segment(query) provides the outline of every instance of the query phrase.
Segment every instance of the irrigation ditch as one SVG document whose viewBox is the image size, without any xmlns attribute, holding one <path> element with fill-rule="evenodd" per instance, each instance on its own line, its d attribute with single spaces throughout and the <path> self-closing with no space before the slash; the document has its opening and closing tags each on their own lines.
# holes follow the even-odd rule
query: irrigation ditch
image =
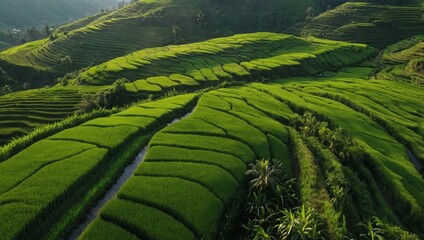
<svg viewBox="0 0 424 240">
<path fill-rule="evenodd" d="M 102 208 L 111 200 L 115 197 L 117 193 L 125 183 L 126 183 L 136 170 L 140 163 L 143 161 L 148 149 L 148 144 L 142 148 L 131 163 L 125 167 L 122 173 L 119 177 L 111 186 L 106 192 L 94 205 L 87 213 L 83 220 L 80 222 L 72 229 L 67 238 L 69 240 L 73 240 L 78 239 L 87 227 L 98 217 L 100 213 Z M 190 116 L 194 111 L 194 107 L 192 110 L 181 117 L 176 118 L 168 123 L 167 126 L 172 125 Z"/>
<path fill-rule="evenodd" d="M 421 163 L 414 154 L 412 150 L 408 148 L 406 148 L 408 156 L 411 162 L 420 174 L 423 169 L 422 170 L 422 165 Z"/>
</svg>

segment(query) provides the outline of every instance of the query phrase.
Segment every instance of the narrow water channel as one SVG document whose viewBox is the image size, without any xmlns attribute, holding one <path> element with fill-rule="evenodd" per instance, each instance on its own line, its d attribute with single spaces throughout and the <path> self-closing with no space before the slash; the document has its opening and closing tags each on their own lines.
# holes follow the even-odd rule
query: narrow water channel
<svg viewBox="0 0 424 240">
<path fill-rule="evenodd" d="M 118 179 L 109 189 L 106 193 L 101 199 L 97 201 L 96 205 L 89 210 L 85 217 L 86 218 L 73 228 L 67 239 L 70 240 L 74 240 L 79 238 L 83 232 L 90 224 L 99 214 L 103 206 L 113 198 L 114 198 L 119 190 L 124 184 L 133 174 L 138 166 L 144 159 L 148 146 L 145 146 L 137 155 L 131 164 L 126 167 L 121 175 Z M 177 118 L 167 124 L 168 126 L 178 122 L 187 117 L 191 115 L 194 110 L 193 110 L 179 118 Z"/>
<path fill-rule="evenodd" d="M 412 150 L 408 149 L 410 148 L 405 148 L 407 149 L 407 153 L 410 160 L 413 164 L 417 170 L 419 172 L 420 172 L 422 168 L 422 164 L 420 162 L 416 157 L 412 151 Z"/>
</svg>

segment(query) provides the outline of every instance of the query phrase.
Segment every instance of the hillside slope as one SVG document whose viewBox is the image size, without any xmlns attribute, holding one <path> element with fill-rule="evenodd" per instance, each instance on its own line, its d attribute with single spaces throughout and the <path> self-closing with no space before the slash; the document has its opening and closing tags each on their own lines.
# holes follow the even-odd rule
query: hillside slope
<svg viewBox="0 0 424 240">
<path fill-rule="evenodd" d="M 96 64 L 148 47 L 162 46 L 174 43 L 191 42 L 216 36 L 231 35 L 238 32 L 267 31 L 280 31 L 294 23 L 303 19 L 305 12 L 311 1 L 305 0 L 293 2 L 287 1 L 271 0 L 261 4 L 255 1 L 240 0 L 229 3 L 218 1 L 196 0 L 156 0 L 152 1 L 138 1 L 116 11 L 74 24 L 55 34 L 54 38 L 45 40 L 24 48 L 18 47 L 8 52 L 2 53 L 0 57 L 14 64 L 65 72 Z M 64 64 L 63 60 L 67 55 L 71 59 Z M 247 14 L 250 10 L 254 11 L 255 15 Z M 89 25 L 82 26 L 85 22 Z"/>
<path fill-rule="evenodd" d="M 84 94 L 93 94 L 101 89 L 98 87 L 70 88 L 56 87 L 51 88 L 39 89 L 16 92 L 0 97 L 0 146 L 10 142 L 13 138 L 17 138 L 25 135 L 31 132 L 37 127 L 41 127 L 48 123 L 58 122 L 66 117 L 75 113 Z"/>
<path fill-rule="evenodd" d="M 176 90 L 183 91 L 192 91 L 218 85 L 226 81 L 265 81 L 276 76 L 281 77 L 311 75 L 317 75 L 326 71 L 335 71 L 343 67 L 358 63 L 371 56 L 375 53 L 374 49 L 362 44 L 354 44 L 323 40 L 313 38 L 305 39 L 283 34 L 269 33 L 253 33 L 249 34 L 241 34 L 230 37 L 212 39 L 204 42 L 181 45 L 171 45 L 166 47 L 145 49 L 104 63 L 81 72 L 77 78 L 62 82 L 66 85 L 82 85 L 77 87 L 73 86 L 47 88 L 38 90 L 24 91 L 0 97 L 0 106 L 6 110 L 0 113 L 0 142 L 7 143 L 13 138 L 29 132 L 33 128 L 49 122 L 55 121 L 77 110 L 76 106 L 82 99 L 82 94 L 91 93 L 108 88 L 118 79 L 125 78 L 130 82 L 125 84 L 126 93 L 124 98 L 127 104 L 136 99 L 145 99 L 152 96 L 161 97 Z M 9 116 L 11 112 L 15 114 L 13 123 Z M 36 111 L 27 111 L 33 107 Z M 103 94 L 96 97 L 102 99 Z"/>
<path fill-rule="evenodd" d="M 419 84 L 424 85 L 424 35 L 418 35 L 411 38 L 406 39 L 395 44 L 388 46 L 384 51 L 382 57 L 382 61 L 385 65 L 389 65 L 380 71 L 377 77 L 384 79 L 397 79 L 401 80 L 410 81 Z"/>
<path fill-rule="evenodd" d="M 11 28 L 21 28 L 33 26 L 41 26 L 45 24 L 59 24 L 67 22 L 72 19 L 77 19 L 98 11 L 102 8 L 107 6 L 111 7 L 118 1 L 110 0 L 94 0 L 96 1 L 88 0 L 0 0 L 0 5 L 2 6 L 0 9 L 0 30 Z"/>
<path fill-rule="evenodd" d="M 102 210 L 100 214 L 83 235 L 82 239 L 103 239 L 107 236 L 123 236 L 127 239 L 145 238 L 150 239 L 217 239 L 225 212 L 231 208 L 232 197 L 236 196 L 238 187 L 242 186 L 248 164 L 260 159 L 278 158 L 284 163 L 280 168 L 292 172 L 295 167 L 300 189 L 301 204 L 311 204 L 321 215 L 337 205 L 327 196 L 332 196 L 332 182 L 340 181 L 340 186 L 348 189 L 343 197 L 346 201 L 338 211 L 346 217 L 343 221 L 341 216 L 327 215 L 327 220 L 335 218 L 339 227 L 342 221 L 347 227 L 342 236 L 348 235 L 362 221 L 377 216 L 389 224 L 397 225 L 422 234 L 422 221 L 424 217 L 424 181 L 417 170 L 408 158 L 405 147 L 373 116 L 378 113 L 378 118 L 395 128 L 402 126 L 394 132 L 410 131 L 417 146 L 422 146 L 422 134 L 423 126 L 413 122 L 422 120 L 424 104 L 417 99 L 423 91 L 402 83 L 361 79 L 347 72 L 332 78 L 310 79 L 287 79 L 268 84 L 255 83 L 212 91 L 202 95 L 193 113 L 187 118 L 158 132 L 149 143 L 146 156 L 133 175 L 117 194 Z M 308 162 L 318 173 L 317 180 L 306 191 L 310 169 L 302 168 L 301 159 L 294 147 L 297 136 L 288 124 L 294 115 L 309 111 L 328 120 L 333 127 L 341 127 L 349 132 L 365 153 L 362 158 L 356 155 L 349 160 L 323 150 L 325 146 L 318 143 L 313 149 L 310 144 L 313 137 L 306 138 L 311 157 Z M 137 111 L 123 111 L 122 115 L 143 115 L 143 109 Z M 401 94 L 406 94 L 403 103 L 395 104 Z M 329 233 L 322 239 L 341 239 Z M 383 101 L 374 101 L 379 94 L 387 96 Z M 343 177 L 336 179 L 330 179 L 336 171 Z M 348 70 L 355 72 L 368 72 L 358 68 Z M 320 180 L 325 186 L 321 192 L 318 188 Z M 334 165 L 326 164 L 327 158 L 332 158 Z M 350 236 L 354 239 L 360 239 L 359 233 Z M 256 203 L 270 208 L 270 204 Z M 411 109 L 410 113 L 405 113 L 404 108 Z M 164 226 L 170 231 L 163 231 Z M 405 121 L 399 125 L 398 120 Z M 294 221 L 299 220 L 290 215 Z"/>
<path fill-rule="evenodd" d="M 380 5 L 371 3 L 359 2 L 348 2 L 314 18 L 309 22 L 306 23 L 301 32 L 302 35 L 312 35 L 318 37 L 344 41 L 365 43 L 377 48 L 383 48 L 389 44 L 394 43 L 408 37 L 415 35 L 424 33 L 423 5 L 416 2 L 414 6 L 402 6 Z"/>
<path fill-rule="evenodd" d="M 263 80 L 272 76 L 314 75 L 327 70 L 333 70 L 348 65 L 361 62 L 373 54 L 374 50 L 366 45 L 358 44 L 352 44 L 312 38 L 305 39 L 283 34 L 260 32 L 261 33 L 240 34 L 229 37 L 213 39 L 203 42 L 181 45 L 171 45 L 166 47 L 145 49 L 123 56 L 93 67 L 80 73 L 77 79 L 72 82 L 78 85 L 106 85 L 111 84 L 120 78 L 125 78 L 137 86 L 150 85 L 162 88 L 179 86 L 178 82 L 191 82 L 194 86 L 206 81 L 211 81 L 259 79 Z M 155 77 L 159 77 L 174 86 L 167 86 L 159 80 L 155 83 Z M 138 91 L 147 91 L 142 88 Z"/>
</svg>

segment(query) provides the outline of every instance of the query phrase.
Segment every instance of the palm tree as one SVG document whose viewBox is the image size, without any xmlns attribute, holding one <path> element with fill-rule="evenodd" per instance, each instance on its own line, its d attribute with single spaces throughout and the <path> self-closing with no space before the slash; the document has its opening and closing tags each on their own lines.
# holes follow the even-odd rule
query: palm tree
<svg viewBox="0 0 424 240">
<path fill-rule="evenodd" d="M 311 112 L 306 112 L 303 117 L 304 117 L 305 127 L 309 128 L 308 129 L 308 131 L 304 132 L 304 137 L 308 137 L 316 134 L 319 123 L 320 123 L 316 118 Z"/>
<path fill-rule="evenodd" d="M 296 130 L 300 131 L 305 138 L 309 137 L 316 134 L 319 127 L 320 123 L 316 118 L 311 112 L 306 112 L 301 116 L 297 114 L 292 118 L 291 123 L 295 128 Z"/>
<path fill-rule="evenodd" d="M 282 172 L 281 170 L 282 164 L 280 163 L 274 162 L 274 166 L 269 160 L 262 159 L 264 160 L 257 160 L 255 164 L 251 164 L 249 169 L 245 174 L 251 176 L 255 177 L 250 181 L 250 191 L 254 190 L 258 190 L 259 192 L 263 192 L 270 187 L 273 189 L 281 180 L 281 176 Z"/>
<path fill-rule="evenodd" d="M 331 131 L 328 126 L 328 122 L 321 122 L 318 126 L 318 130 L 317 132 L 318 138 L 322 144 L 327 144 L 329 139 L 331 135 Z"/>
<path fill-rule="evenodd" d="M 350 148 L 355 145 L 354 144 L 353 140 L 347 132 L 343 129 L 339 127 L 335 130 L 332 133 L 328 139 L 329 146 L 328 149 L 332 152 L 337 156 L 338 156 L 340 160 L 347 160 L 351 157 Z"/>
</svg>

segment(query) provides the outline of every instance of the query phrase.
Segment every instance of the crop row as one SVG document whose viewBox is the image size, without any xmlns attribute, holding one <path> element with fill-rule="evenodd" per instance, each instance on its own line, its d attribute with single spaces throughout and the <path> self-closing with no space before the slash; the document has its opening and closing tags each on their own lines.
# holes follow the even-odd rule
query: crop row
<svg viewBox="0 0 424 240">
<path fill-rule="evenodd" d="M 61 235 L 77 220 L 83 210 L 116 176 L 133 156 L 141 144 L 145 144 L 151 132 L 173 119 L 192 105 L 195 95 L 184 95 L 155 102 L 146 103 L 132 107 L 127 110 L 132 112 L 131 116 L 123 115 L 114 115 L 89 121 L 79 126 L 62 131 L 44 140 L 37 142 L 6 161 L 0 163 L 0 218 L 3 219 L 0 228 L 3 239 L 38 238 L 48 236 L 52 238 L 56 238 Z M 97 185 L 100 181 L 104 185 Z"/>
<path fill-rule="evenodd" d="M 411 59 L 423 57 L 423 53 L 422 49 L 424 48 L 424 34 L 420 34 L 422 35 L 417 35 L 407 39 L 401 41 L 391 45 L 386 48 L 383 53 L 383 61 L 390 63 L 405 63 L 410 61 Z"/>
<path fill-rule="evenodd" d="M 412 37 L 401 41 L 389 46 L 384 50 L 382 58 L 383 63 L 388 65 L 378 73 L 378 77 L 382 79 L 392 79 L 408 81 L 422 85 L 424 84 L 424 76 L 420 67 L 423 60 L 424 54 L 424 34 L 420 34 Z"/>
<path fill-rule="evenodd" d="M 13 139 L 24 135 L 32 131 L 34 128 L 42 126 L 48 123 L 56 122 L 61 120 L 67 116 L 72 115 L 77 109 L 77 105 L 82 101 L 82 94 L 95 92 L 101 89 L 96 87 L 72 88 L 54 87 L 56 88 L 52 88 L 24 91 L 10 94 L 0 97 L 0 145 L 3 145 L 9 142 Z"/>
<path fill-rule="evenodd" d="M 257 159 L 268 158 L 277 158 L 287 162 L 291 161 L 287 145 L 288 141 L 288 134 L 285 126 L 269 116 L 273 113 L 283 109 L 288 115 L 292 112 L 286 105 L 254 89 L 243 88 L 218 90 L 206 94 L 201 97 L 195 110 L 189 117 L 164 129 L 155 135 L 149 144 L 149 148 L 144 160 L 130 179 L 117 194 L 117 198 L 108 203 L 97 218 L 82 235 L 81 239 L 100 239 L 105 236 L 117 236 L 122 233 L 126 236 L 151 239 L 215 239 L 219 228 L 223 221 L 223 215 L 231 206 L 232 201 L 245 179 L 246 165 Z M 266 105 L 268 98 L 270 104 Z"/>
<path fill-rule="evenodd" d="M 265 78 L 276 75 L 280 76 L 307 75 L 313 75 L 325 70 L 338 68 L 362 61 L 368 57 L 374 52 L 372 48 L 361 45 L 311 39 L 303 39 L 287 35 L 272 33 L 237 34 L 231 37 L 213 39 L 204 42 L 158 48 L 145 49 L 110 61 L 91 68 L 80 74 L 76 81 L 97 85 L 111 84 L 119 77 L 126 78 L 133 83 L 125 85 L 130 92 L 158 92 L 164 89 L 178 87 L 188 87 L 202 84 L 202 83 L 235 79 Z"/>
</svg>

